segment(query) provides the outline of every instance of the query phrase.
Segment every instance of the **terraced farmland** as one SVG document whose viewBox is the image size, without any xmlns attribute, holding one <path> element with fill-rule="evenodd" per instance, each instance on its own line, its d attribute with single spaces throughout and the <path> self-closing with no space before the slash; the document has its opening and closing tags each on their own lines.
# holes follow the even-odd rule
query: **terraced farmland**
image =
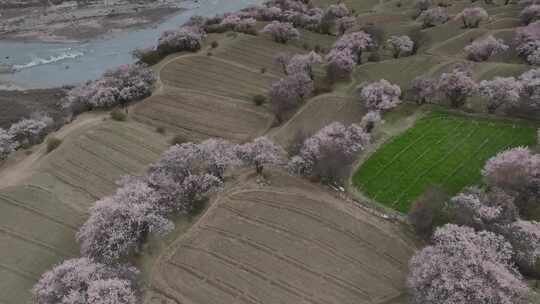
<svg viewBox="0 0 540 304">
<path fill-rule="evenodd" d="M 394 138 L 374 153 L 358 170 L 353 177 L 353 184 L 371 198 L 382 204 L 402 212 L 407 212 L 412 202 L 431 185 L 438 185 L 450 194 L 454 194 L 460 191 L 463 187 L 480 182 L 480 171 L 486 160 L 498 152 L 510 147 L 536 144 L 536 132 L 534 126 L 522 125 L 517 123 L 479 119 L 448 114 L 441 112 L 435 112 L 419 120 L 414 127 Z"/>
<path fill-rule="evenodd" d="M 215 95 L 200 93 L 186 93 L 177 89 L 169 88 L 166 93 L 154 95 L 146 100 L 136 109 L 135 116 L 137 120 L 156 126 L 160 126 L 192 140 L 199 141 L 211 137 L 219 137 L 238 142 L 246 141 L 260 135 L 269 128 L 272 120 L 271 116 L 262 109 L 243 101 Z"/>
<path fill-rule="evenodd" d="M 211 57 L 195 55 L 196 56 L 189 56 L 181 57 L 171 62 L 164 67 L 160 75 L 162 81 L 165 85 L 182 89 L 187 92 L 201 92 L 224 96 L 236 99 L 244 100 L 249 103 L 253 96 L 259 94 L 266 94 L 272 81 L 277 78 L 261 73 L 257 70 L 252 70 L 241 65 L 232 63 Z"/>
<path fill-rule="evenodd" d="M 403 300 L 405 276 L 408 260 L 414 250 L 414 244 L 393 224 L 378 218 L 354 205 L 335 198 L 317 186 L 282 173 L 272 172 L 270 178 L 272 187 L 262 187 L 252 184 L 243 183 L 241 190 L 232 190 L 218 200 L 195 226 L 166 253 L 156 266 L 152 284 L 158 292 L 154 296 L 158 298 L 160 294 L 176 303 L 329 303 L 397 303 Z"/>
<path fill-rule="evenodd" d="M 315 133 L 320 129 L 333 122 L 340 122 L 348 125 L 359 121 L 367 111 L 357 99 L 347 96 L 331 95 L 329 94 L 316 97 L 308 102 L 300 112 L 299 112 L 273 134 L 275 141 L 286 147 L 300 131 L 309 136 Z M 315 117 L 318 119 L 313 119 Z"/>
<path fill-rule="evenodd" d="M 86 218 L 87 209 L 95 200 L 111 193 L 116 187 L 115 182 L 123 175 L 141 173 L 149 163 L 154 161 L 167 146 L 164 138 L 136 123 L 128 122 L 122 123 L 110 121 L 104 122 L 98 119 L 98 125 L 85 126 L 73 132 L 58 149 L 47 155 L 42 155 L 44 148 L 33 152 L 40 161 L 30 167 L 30 176 L 18 185 L 0 190 L 0 304 L 17 304 L 26 303 L 30 298 L 30 289 L 43 272 L 65 259 L 79 255 L 78 245 L 75 241 L 75 233 Z M 9 179 L 10 175 L 3 175 L 2 178 Z"/>
</svg>

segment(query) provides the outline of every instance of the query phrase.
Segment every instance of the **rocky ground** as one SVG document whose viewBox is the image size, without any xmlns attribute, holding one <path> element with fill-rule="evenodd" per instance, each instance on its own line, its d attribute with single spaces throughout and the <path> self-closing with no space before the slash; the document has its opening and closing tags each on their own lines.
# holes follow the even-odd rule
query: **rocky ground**
<svg viewBox="0 0 540 304">
<path fill-rule="evenodd" d="M 143 0 L 115 0 L 81 1 L 68 1 L 56 0 L 52 1 L 36 0 L 27 1 L 17 0 L 0 0 L 0 39 L 8 39 L 26 41 L 64 42 L 82 41 L 102 36 L 109 33 L 129 28 L 142 27 L 157 23 L 181 10 L 180 5 L 188 0 L 163 0 L 159 1 Z"/>
</svg>

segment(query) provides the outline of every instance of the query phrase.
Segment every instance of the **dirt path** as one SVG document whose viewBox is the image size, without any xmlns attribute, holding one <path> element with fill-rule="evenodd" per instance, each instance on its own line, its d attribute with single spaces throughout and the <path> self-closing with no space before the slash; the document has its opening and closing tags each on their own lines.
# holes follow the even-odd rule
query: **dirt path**
<svg viewBox="0 0 540 304">
<path fill-rule="evenodd" d="M 104 118 L 108 116 L 108 112 L 101 112 L 97 113 L 86 113 L 81 115 L 71 123 L 67 124 L 57 131 L 48 135 L 44 142 L 29 149 L 34 152 L 28 155 L 25 152 L 29 150 L 21 150 L 17 152 L 5 163 L 0 168 L 0 189 L 18 185 L 31 176 L 39 166 L 40 161 L 47 155 L 46 146 L 46 142 L 47 138 L 53 136 L 58 138 L 64 140 L 74 133 L 84 128 L 94 126 L 102 122 Z"/>
</svg>

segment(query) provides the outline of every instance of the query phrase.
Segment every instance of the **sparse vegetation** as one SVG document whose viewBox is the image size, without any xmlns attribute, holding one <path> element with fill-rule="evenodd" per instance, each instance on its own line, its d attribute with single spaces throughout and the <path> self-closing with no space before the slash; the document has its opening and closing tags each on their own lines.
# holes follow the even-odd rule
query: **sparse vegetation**
<svg viewBox="0 0 540 304">
<path fill-rule="evenodd" d="M 116 109 L 110 112 L 110 118 L 116 121 L 126 121 L 127 119 L 127 115 L 123 110 L 119 109 Z"/>
<path fill-rule="evenodd" d="M 62 140 L 56 137 L 50 137 L 47 139 L 46 146 L 47 153 L 49 153 L 51 152 L 60 146 L 62 142 Z"/>
</svg>

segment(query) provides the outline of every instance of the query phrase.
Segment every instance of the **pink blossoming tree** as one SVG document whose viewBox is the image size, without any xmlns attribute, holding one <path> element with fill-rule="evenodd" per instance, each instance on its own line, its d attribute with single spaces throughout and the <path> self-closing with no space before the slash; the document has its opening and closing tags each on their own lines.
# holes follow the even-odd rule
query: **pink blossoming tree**
<svg viewBox="0 0 540 304">
<path fill-rule="evenodd" d="M 165 210 L 160 205 L 160 196 L 149 184 L 137 179 L 133 179 L 124 183 L 115 194 L 98 201 L 90 211 L 90 216 L 77 233 L 77 238 L 81 245 L 81 252 L 84 256 L 107 263 L 112 263 L 132 253 L 140 252 L 142 245 L 150 233 L 162 235 L 172 230 L 174 224 L 165 218 Z"/>
<path fill-rule="evenodd" d="M 503 234 L 513 247 L 516 252 L 515 258 L 516 262 L 522 271 L 526 274 L 540 276 L 540 222 L 519 220 L 505 226 L 500 229 Z"/>
<path fill-rule="evenodd" d="M 422 104 L 428 102 L 434 102 L 437 97 L 437 84 L 435 80 L 423 77 L 416 77 L 412 82 L 410 91 L 412 96 L 410 97 L 413 99 L 419 104 Z"/>
<path fill-rule="evenodd" d="M 510 46 L 506 45 L 502 39 L 497 39 L 492 35 L 487 36 L 487 37 L 475 40 L 471 44 L 467 45 L 464 49 L 467 54 L 467 58 L 470 60 L 479 62 L 488 60 L 492 56 L 507 51 Z"/>
<path fill-rule="evenodd" d="M 488 19 L 488 14 L 484 8 L 478 7 L 474 7 L 470 8 L 466 8 L 460 13 L 456 16 L 456 19 L 461 20 L 465 28 L 476 28 L 479 26 L 480 22 Z"/>
<path fill-rule="evenodd" d="M 175 30 L 168 30 L 163 32 L 159 38 L 157 45 L 157 49 L 160 53 L 164 55 L 176 52 L 184 51 L 188 51 L 192 52 L 197 51 L 201 48 L 203 40 L 206 38 L 206 34 L 203 29 L 197 26 L 185 26 L 179 28 Z"/>
<path fill-rule="evenodd" d="M 391 109 L 395 107 L 401 103 L 401 90 L 399 86 L 392 84 L 384 79 L 382 79 L 376 82 L 370 83 L 362 87 L 359 94 L 360 98 L 368 109 L 378 111 L 383 111 Z"/>
<path fill-rule="evenodd" d="M 15 151 L 15 149 L 20 145 L 14 140 L 14 136 L 4 129 L 0 127 L 0 160 L 4 160 L 11 153 Z"/>
<path fill-rule="evenodd" d="M 526 7 L 521 11 L 520 16 L 519 16 L 523 23 L 526 25 L 539 19 L 540 19 L 540 5 L 538 4 L 534 4 Z"/>
<path fill-rule="evenodd" d="M 443 73 L 440 77 L 437 86 L 438 90 L 447 97 L 450 101 L 452 106 L 456 108 L 460 107 L 464 105 L 468 97 L 472 96 L 476 91 L 477 86 L 471 76 L 470 72 L 464 69 L 456 68 L 451 72 L 447 73 Z"/>
<path fill-rule="evenodd" d="M 361 63 L 361 57 L 363 52 L 375 46 L 375 43 L 370 35 L 363 31 L 359 31 L 346 34 L 340 37 L 334 45 L 332 49 L 341 50 L 349 50 L 354 56 L 355 61 L 359 64 Z"/>
<path fill-rule="evenodd" d="M 487 161 L 482 171 L 485 183 L 489 186 L 500 188 L 510 193 L 515 192 L 523 192 L 527 186 L 540 180 L 540 155 L 532 153 L 528 148 L 518 147 L 501 152 Z"/>
<path fill-rule="evenodd" d="M 439 25 L 446 23 L 450 18 L 445 8 L 441 7 L 433 7 L 435 8 L 430 8 L 426 10 L 422 11 L 422 13 L 418 16 L 417 21 L 421 22 L 423 28 L 433 27 Z"/>
<path fill-rule="evenodd" d="M 370 140 L 369 134 L 365 132 L 363 128 L 357 125 L 353 124 L 347 127 L 340 123 L 335 122 L 327 126 L 311 137 L 305 140 L 298 155 L 293 157 L 289 162 L 288 169 L 292 174 L 317 177 L 327 182 L 340 182 L 342 171 L 353 160 L 355 155 L 364 149 Z"/>
<path fill-rule="evenodd" d="M 273 40 L 280 43 L 284 44 L 293 39 L 299 39 L 300 35 L 299 31 L 290 23 L 274 21 L 266 26 L 261 30 L 261 33 L 266 33 L 270 34 Z"/>
<path fill-rule="evenodd" d="M 95 262 L 87 258 L 78 258 L 64 261 L 62 264 L 56 266 L 51 270 L 43 274 L 32 290 L 35 304 L 77 304 L 81 303 L 94 304 L 134 304 L 138 303 L 139 297 L 136 290 L 137 286 L 135 279 L 138 272 L 135 268 L 122 266 L 109 266 L 101 263 Z"/>
<path fill-rule="evenodd" d="M 308 75 L 312 80 L 314 79 L 313 68 L 314 64 L 321 64 L 323 61 L 321 56 L 313 51 L 307 54 L 297 54 L 292 57 L 287 64 L 285 68 L 288 75 L 292 75 L 302 73 Z"/>
<path fill-rule="evenodd" d="M 511 262 L 512 256 L 512 247 L 503 237 L 487 231 L 476 232 L 471 228 L 449 224 L 436 230 L 433 237 L 433 245 L 427 246 L 416 254 L 411 260 L 409 266 L 410 271 L 407 282 L 413 297 L 413 303 L 424 304 L 438 304 L 442 303 L 465 304 L 481 304 L 485 303 L 502 304 L 508 303 L 523 304 L 527 303 L 528 288 Z"/>
<path fill-rule="evenodd" d="M 52 118 L 45 114 L 39 114 L 35 113 L 31 118 L 26 118 L 19 121 L 11 125 L 8 131 L 9 135 L 13 141 L 18 143 L 20 145 L 27 146 L 39 143 L 41 142 L 49 130 L 52 126 L 54 122 Z"/>
<path fill-rule="evenodd" d="M 327 76 L 330 80 L 335 81 L 341 79 L 348 78 L 351 74 L 356 64 L 356 56 L 348 49 L 333 49 L 327 54 L 326 59 L 327 63 L 326 68 Z"/>
<path fill-rule="evenodd" d="M 403 56 L 407 56 L 411 54 L 414 48 L 414 43 L 409 36 L 404 35 L 402 36 L 392 36 L 387 40 L 387 44 L 389 45 L 392 50 L 394 58 L 398 58 Z"/>
<path fill-rule="evenodd" d="M 481 96 L 486 97 L 487 101 L 487 109 L 491 114 L 501 107 L 505 108 L 517 105 L 519 102 L 523 88 L 522 84 L 513 77 L 496 77 L 492 80 L 484 80 L 479 83 L 478 90 Z"/>
<path fill-rule="evenodd" d="M 277 146 L 270 140 L 266 137 L 259 137 L 252 141 L 235 147 L 235 150 L 238 158 L 246 165 L 254 167 L 258 175 L 262 174 L 265 167 L 270 166 L 280 165 L 282 162 L 281 152 L 278 146 Z"/>
<path fill-rule="evenodd" d="M 279 80 L 279 81 L 273 83 L 270 92 L 270 98 L 272 109 L 274 113 L 279 121 L 283 120 L 283 115 L 296 107 L 313 93 L 313 80 L 305 73 L 295 73 Z"/>
</svg>

